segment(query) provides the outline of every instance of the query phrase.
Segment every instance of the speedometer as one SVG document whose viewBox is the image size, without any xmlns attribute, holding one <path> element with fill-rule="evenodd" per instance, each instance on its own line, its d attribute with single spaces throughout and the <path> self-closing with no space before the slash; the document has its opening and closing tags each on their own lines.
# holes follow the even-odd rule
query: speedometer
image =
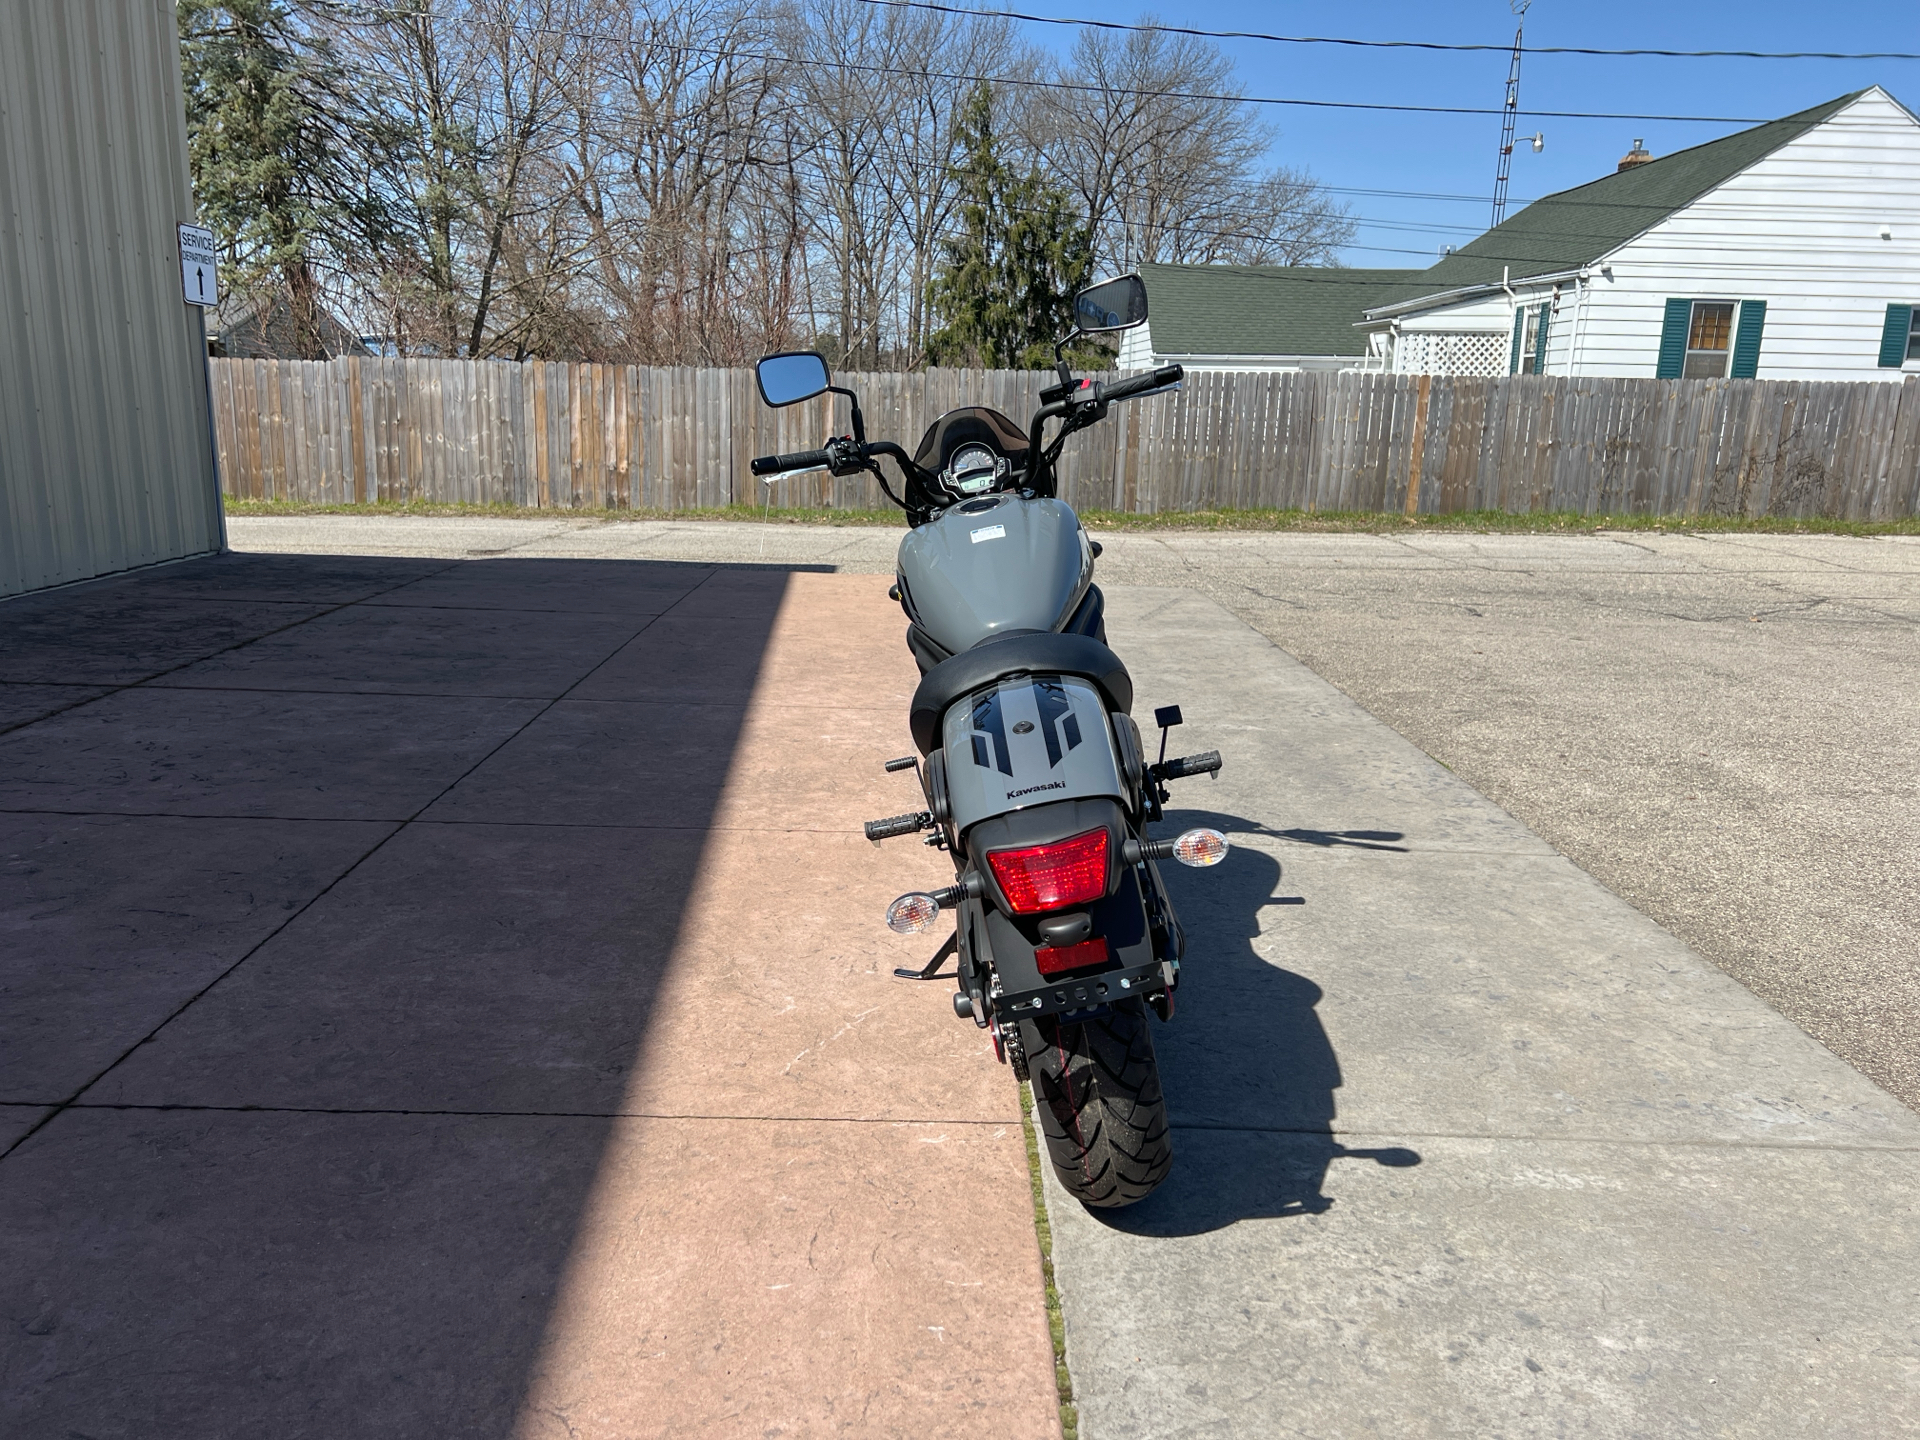
<svg viewBox="0 0 1920 1440">
<path fill-rule="evenodd" d="M 991 488 L 1007 467 L 1007 462 L 988 447 L 978 444 L 970 444 L 962 447 L 953 454 L 944 479 L 951 488 L 963 494 L 975 494 Z"/>
</svg>

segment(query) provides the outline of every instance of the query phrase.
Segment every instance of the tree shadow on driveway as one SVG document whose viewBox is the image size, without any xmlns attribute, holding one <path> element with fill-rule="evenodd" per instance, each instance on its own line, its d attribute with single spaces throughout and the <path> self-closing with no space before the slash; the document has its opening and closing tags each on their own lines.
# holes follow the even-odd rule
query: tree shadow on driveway
<svg viewBox="0 0 1920 1440">
<path fill-rule="evenodd" d="M 1343 1158 L 1399 1167 L 1421 1164 L 1420 1154 L 1406 1148 L 1349 1148 L 1332 1133 L 1342 1076 L 1339 1061 L 1316 1010 L 1323 992 L 1312 980 L 1263 958 L 1254 945 L 1278 907 L 1302 904 L 1308 897 L 1283 893 L 1281 863 L 1265 850 L 1238 844 L 1220 866 L 1199 872 L 1166 862 L 1161 867 L 1188 935 L 1174 1022 L 1155 1027 L 1154 1042 L 1175 1136 L 1175 1161 L 1171 1177 L 1150 1197 L 1126 1209 L 1090 1212 L 1114 1230 L 1165 1237 L 1206 1233 L 1245 1219 L 1321 1214 L 1334 1203 L 1321 1192 L 1329 1164 Z M 1163 834 L 1199 826 L 1317 844 L 1363 842 L 1363 848 L 1399 851 L 1395 832 L 1274 831 L 1242 817 L 1196 810 L 1167 811 Z"/>
</svg>

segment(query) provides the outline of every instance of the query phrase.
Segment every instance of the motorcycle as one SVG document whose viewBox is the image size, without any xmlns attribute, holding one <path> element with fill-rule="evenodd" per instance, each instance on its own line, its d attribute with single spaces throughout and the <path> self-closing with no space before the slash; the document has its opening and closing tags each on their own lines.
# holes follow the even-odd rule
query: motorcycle
<svg viewBox="0 0 1920 1440">
<path fill-rule="evenodd" d="M 1100 548 L 1057 494 L 1056 462 L 1068 437 L 1106 418 L 1112 405 L 1179 387 L 1184 369 L 1176 364 L 1112 383 L 1074 376 L 1062 352 L 1078 336 L 1127 330 L 1147 319 L 1146 287 L 1136 275 L 1095 284 L 1075 298 L 1073 330 L 1055 346 L 1055 374 L 1026 430 L 988 407 L 960 407 L 935 419 L 910 457 L 896 442 L 867 440 L 857 394 L 834 384 L 826 360 L 815 351 L 769 355 L 756 366 L 762 400 L 777 408 L 831 393 L 851 401 L 851 432 L 811 451 L 753 459 L 750 469 L 761 478 L 824 469 L 839 477 L 868 472 L 909 520 L 890 593 L 907 617 L 907 644 L 922 673 L 908 716 L 917 754 L 885 762 L 888 772 L 916 771 L 925 808 L 864 825 L 869 841 L 919 834 L 953 859 L 954 884 L 896 898 L 885 917 L 896 934 L 927 934 L 949 915 L 955 929 L 923 967 L 893 972 L 906 980 L 954 979 L 953 1011 L 986 1031 L 1019 1082 L 1031 1084 L 1051 1162 L 1063 1186 L 1088 1206 L 1119 1207 L 1143 1199 L 1170 1173 L 1172 1145 L 1146 1012 L 1172 1020 L 1186 938 L 1156 862 L 1170 858 L 1197 869 L 1219 863 L 1229 847 L 1218 830 L 1194 829 L 1167 840 L 1147 836 L 1169 799 L 1168 781 L 1220 771 L 1219 752 L 1166 759 L 1168 733 L 1183 720 L 1177 705 L 1156 710 L 1160 756 L 1147 760 L 1125 665 L 1106 644 L 1103 595 L 1091 578 Z M 897 495 L 877 462 L 884 456 L 899 468 L 904 488 Z"/>
</svg>

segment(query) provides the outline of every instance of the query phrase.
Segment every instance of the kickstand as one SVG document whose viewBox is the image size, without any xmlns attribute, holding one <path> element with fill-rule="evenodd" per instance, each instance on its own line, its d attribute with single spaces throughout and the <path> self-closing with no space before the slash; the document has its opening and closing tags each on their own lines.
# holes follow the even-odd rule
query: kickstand
<svg viewBox="0 0 1920 1440">
<path fill-rule="evenodd" d="M 918 971 L 905 968 L 895 968 L 894 975 L 898 978 L 914 980 L 927 980 L 952 977 L 941 977 L 936 974 L 941 964 L 947 959 L 957 954 L 957 931 L 945 940 L 939 949 L 923 969 Z"/>
</svg>

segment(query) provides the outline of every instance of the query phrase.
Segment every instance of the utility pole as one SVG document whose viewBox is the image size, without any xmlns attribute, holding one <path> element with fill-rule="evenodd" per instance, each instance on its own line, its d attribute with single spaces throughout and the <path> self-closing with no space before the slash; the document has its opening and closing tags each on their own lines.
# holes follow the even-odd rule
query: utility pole
<svg viewBox="0 0 1920 1440">
<path fill-rule="evenodd" d="M 1522 40 L 1525 15 L 1532 0 L 1509 0 L 1511 10 L 1519 20 L 1514 40 L 1506 89 L 1501 140 L 1492 209 L 1492 226 L 1498 226 L 1504 218 L 1507 202 L 1512 157 L 1514 148 L 1522 54 Z"/>
</svg>

